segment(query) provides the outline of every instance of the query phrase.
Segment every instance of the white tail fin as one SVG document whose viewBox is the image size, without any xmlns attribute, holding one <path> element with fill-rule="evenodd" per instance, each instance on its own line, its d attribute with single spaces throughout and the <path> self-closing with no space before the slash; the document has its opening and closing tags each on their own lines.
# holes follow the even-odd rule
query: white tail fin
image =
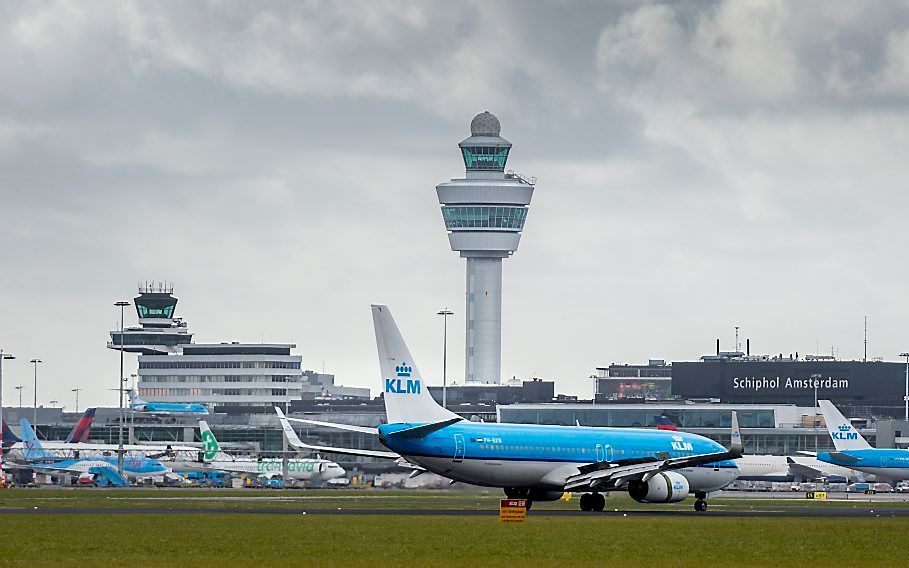
<svg viewBox="0 0 909 568">
<path fill-rule="evenodd" d="M 382 375 L 381 386 L 384 398 L 388 423 L 435 423 L 458 417 L 457 415 L 440 406 L 432 397 L 396 325 L 389 308 L 383 305 L 373 305 L 372 309 L 380 366 Z"/>
<path fill-rule="evenodd" d="M 827 428 L 837 451 L 857 449 L 865 449 L 871 447 L 861 435 L 854 427 L 849 420 L 845 418 L 833 404 L 828 400 L 820 400 L 818 402 L 825 420 Z"/>
<path fill-rule="evenodd" d="M 144 405 L 148 403 L 139 396 L 137 389 L 131 389 L 127 391 L 129 401 L 128 404 L 133 405 Z"/>
</svg>

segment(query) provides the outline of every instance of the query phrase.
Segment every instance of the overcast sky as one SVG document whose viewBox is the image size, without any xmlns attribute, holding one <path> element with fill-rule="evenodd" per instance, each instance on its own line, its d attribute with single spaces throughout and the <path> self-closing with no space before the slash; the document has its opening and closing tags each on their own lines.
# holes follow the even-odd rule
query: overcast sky
<svg viewBox="0 0 909 568">
<path fill-rule="evenodd" d="M 449 377 L 463 377 L 464 263 L 448 246 L 434 185 L 464 173 L 456 144 L 468 135 L 470 118 L 486 108 L 501 118 L 502 135 L 514 143 L 508 167 L 539 178 L 520 248 L 504 265 L 503 376 L 555 378 L 558 391 L 590 397 L 594 367 L 654 357 L 689 361 L 713 350 L 716 336 L 731 350 L 735 324 L 759 353 L 831 351 L 844 358 L 862 358 L 863 316 L 869 317 L 869 355 L 892 360 L 909 347 L 909 196 L 909 4 L 896 2 L 478 2 L 5 2 L 0 11 L 0 346 L 19 358 L 4 365 L 5 402 L 15 400 L 14 384 L 31 400 L 31 357 L 42 357 L 39 404 L 55 399 L 73 408 L 72 388 L 83 387 L 82 403 L 114 404 L 118 356 L 104 346 L 119 317 L 112 302 L 135 297 L 137 281 L 165 279 L 176 283 L 177 309 L 199 341 L 295 342 L 306 367 L 334 372 L 340 384 L 378 388 L 379 377 L 369 303 L 389 303 L 429 383 L 441 383 L 441 322 L 434 312 L 450 306 Z M 127 373 L 135 371 L 136 357 L 127 355 Z"/>
</svg>

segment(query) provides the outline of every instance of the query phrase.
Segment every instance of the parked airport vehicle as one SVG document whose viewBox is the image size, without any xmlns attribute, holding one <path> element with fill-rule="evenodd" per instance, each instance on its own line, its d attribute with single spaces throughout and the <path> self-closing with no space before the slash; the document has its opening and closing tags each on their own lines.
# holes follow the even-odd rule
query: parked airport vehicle
<svg viewBox="0 0 909 568">
<path fill-rule="evenodd" d="M 838 465 L 866 473 L 873 474 L 881 478 L 895 482 L 909 479 L 909 449 L 893 449 L 873 448 L 829 400 L 820 400 L 819 403 L 836 451 L 818 453 L 817 458 L 822 461 Z"/>
<path fill-rule="evenodd" d="M 708 438 L 688 433 L 661 430 L 470 422 L 437 404 L 431 396 L 387 306 L 375 305 L 372 309 L 379 355 L 387 423 L 375 429 L 335 425 L 339 428 L 376 434 L 390 452 L 362 451 L 304 445 L 294 433 L 294 444 L 304 448 L 403 459 L 421 469 L 458 481 L 479 485 L 503 488 L 506 496 L 534 501 L 557 500 L 567 491 L 583 493 L 579 503 L 582 510 L 604 510 L 606 492 L 625 491 L 641 503 L 676 502 L 695 494 L 695 510 L 706 511 L 708 493 L 722 488 L 735 479 L 738 469 L 732 460 L 742 456 L 741 436 L 736 415 L 732 413 L 732 446 L 729 450 Z M 276 409 L 286 433 L 291 437 L 292 429 L 280 409 Z"/>
</svg>

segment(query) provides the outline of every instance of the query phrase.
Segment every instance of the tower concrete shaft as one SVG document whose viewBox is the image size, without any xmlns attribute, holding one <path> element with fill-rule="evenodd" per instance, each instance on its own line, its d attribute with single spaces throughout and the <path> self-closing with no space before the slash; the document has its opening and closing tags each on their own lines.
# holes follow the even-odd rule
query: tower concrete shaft
<svg viewBox="0 0 909 568">
<path fill-rule="evenodd" d="M 471 136 L 459 144 L 466 169 L 466 177 L 439 184 L 436 188 L 452 250 L 467 259 L 466 289 L 466 321 L 465 378 L 466 382 L 500 384 L 501 369 L 502 259 L 509 257 L 517 249 L 534 188 L 534 181 L 504 170 L 512 144 L 499 135 L 500 127 L 498 119 L 486 111 L 476 116 L 471 123 Z"/>
</svg>

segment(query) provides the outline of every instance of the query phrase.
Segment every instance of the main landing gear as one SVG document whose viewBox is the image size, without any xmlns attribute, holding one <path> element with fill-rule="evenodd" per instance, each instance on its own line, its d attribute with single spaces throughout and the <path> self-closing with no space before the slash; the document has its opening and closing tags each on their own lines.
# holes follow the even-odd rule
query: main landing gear
<svg viewBox="0 0 909 568">
<path fill-rule="evenodd" d="M 605 496 L 599 493 L 583 493 L 580 498 L 580 509 L 583 511 L 603 511 L 605 507 Z"/>
<path fill-rule="evenodd" d="M 705 493 L 699 493 L 701 492 L 695 494 L 696 498 L 694 506 L 695 511 L 700 512 L 706 512 L 708 507 Z"/>
</svg>

